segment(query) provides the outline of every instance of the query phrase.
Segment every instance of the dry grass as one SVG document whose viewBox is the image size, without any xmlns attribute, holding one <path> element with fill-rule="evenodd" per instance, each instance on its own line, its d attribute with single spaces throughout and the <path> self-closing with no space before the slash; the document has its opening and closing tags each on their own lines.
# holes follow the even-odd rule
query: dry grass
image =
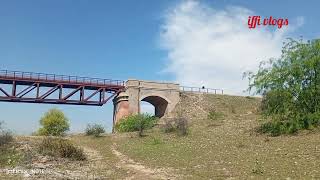
<svg viewBox="0 0 320 180">
<path fill-rule="evenodd" d="M 288 178 L 295 179 L 320 179 L 320 147 L 319 143 L 320 135 L 319 130 L 305 131 L 296 135 L 273 137 L 257 133 L 255 129 L 260 125 L 260 117 L 256 110 L 261 100 L 256 98 L 213 95 L 198 95 L 184 94 L 182 99 L 181 106 L 177 106 L 177 113 L 188 119 L 189 129 L 187 136 L 179 136 L 174 133 L 165 133 L 160 129 L 155 128 L 146 132 L 146 137 L 138 138 L 135 133 L 119 134 L 97 138 L 79 135 L 71 137 L 71 141 L 83 147 L 88 157 L 87 164 L 62 164 L 59 168 L 72 171 L 77 170 L 81 175 L 86 173 L 102 179 L 120 179 L 131 178 L 142 179 L 146 173 L 153 177 L 151 169 L 163 169 L 162 174 L 174 174 L 176 179 L 225 179 L 229 178 L 240 179 L 284 179 Z M 211 109 L 223 114 L 223 118 L 215 121 L 208 119 L 208 114 Z M 122 160 L 114 154 L 115 149 L 127 158 L 127 161 Z"/>
<path fill-rule="evenodd" d="M 121 151 L 137 161 L 142 162 L 152 167 L 170 167 L 179 170 L 183 179 L 222 179 L 234 177 L 238 179 L 259 178 L 265 179 L 269 177 L 273 179 L 298 178 L 296 179 L 308 178 L 320 178 L 320 172 L 319 168 L 320 160 L 320 147 L 319 143 L 320 135 L 319 131 L 307 131 L 295 136 L 290 136 L 270 137 L 256 133 L 255 129 L 259 124 L 259 120 L 260 116 L 256 113 L 260 100 L 255 98 L 211 95 L 187 95 L 184 100 L 184 111 L 186 116 L 192 120 L 190 134 L 185 137 L 178 137 L 172 134 L 164 134 L 157 130 L 147 133 L 148 136 L 144 138 L 119 138 L 117 142 Z M 214 126 L 212 121 L 207 119 L 206 114 L 202 112 L 212 108 L 225 115 L 223 121 Z M 152 144 L 154 138 L 160 139 L 162 143 Z M 202 102 L 197 102 L 198 98 Z"/>
<path fill-rule="evenodd" d="M 61 138 L 59 138 L 47 137 L 43 139 L 41 143 L 39 143 L 38 148 L 39 153 L 45 155 L 54 156 L 52 157 L 67 158 L 73 160 L 83 161 L 87 159 L 87 158 L 82 148 L 76 146 L 69 140 Z"/>
<path fill-rule="evenodd" d="M 109 136 L 102 136 L 98 138 L 87 136 L 82 136 L 78 135 L 77 136 L 73 136 L 70 140 L 75 143 L 85 148 L 86 149 L 91 150 L 92 155 L 88 157 L 88 161 L 90 161 L 90 167 L 89 171 L 97 177 L 99 177 L 103 179 L 123 179 L 129 175 L 130 174 L 126 170 L 119 167 L 118 164 L 119 159 L 112 152 L 113 139 L 111 135 Z"/>
</svg>

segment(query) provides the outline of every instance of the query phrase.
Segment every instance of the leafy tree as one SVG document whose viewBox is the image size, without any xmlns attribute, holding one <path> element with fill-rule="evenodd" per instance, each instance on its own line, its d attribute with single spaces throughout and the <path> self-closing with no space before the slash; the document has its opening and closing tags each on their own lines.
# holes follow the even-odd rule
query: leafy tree
<svg viewBox="0 0 320 180">
<path fill-rule="evenodd" d="M 291 39 L 284 45 L 280 59 L 270 59 L 269 61 L 261 62 L 257 73 L 249 72 L 245 73 L 249 80 L 249 91 L 253 89 L 255 94 L 263 94 L 263 99 L 261 108 L 264 116 L 272 119 L 264 125 L 263 123 L 261 130 L 264 132 L 269 132 L 274 135 L 278 135 L 284 133 L 292 133 L 296 132 L 300 129 L 308 129 L 319 126 L 320 120 L 320 39 L 306 42 Z"/>
<path fill-rule="evenodd" d="M 145 115 L 138 115 L 138 116 L 137 120 L 136 118 L 135 129 L 137 129 L 139 133 L 138 133 L 141 138 L 143 135 L 144 130 L 150 128 L 151 128 L 155 125 L 156 119 L 155 117 L 147 114 L 143 114 Z"/>
<path fill-rule="evenodd" d="M 44 116 L 40 119 L 40 123 L 42 127 L 38 130 L 38 134 L 40 135 L 51 136 L 60 136 L 64 135 L 65 132 L 69 130 L 69 121 L 62 111 L 61 111 L 57 109 L 51 109 L 47 112 L 46 112 Z"/>
</svg>

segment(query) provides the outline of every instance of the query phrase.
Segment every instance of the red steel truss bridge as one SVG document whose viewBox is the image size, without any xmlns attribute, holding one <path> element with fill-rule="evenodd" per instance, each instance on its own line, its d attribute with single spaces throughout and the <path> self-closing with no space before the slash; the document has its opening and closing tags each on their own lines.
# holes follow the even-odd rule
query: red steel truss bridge
<svg viewBox="0 0 320 180">
<path fill-rule="evenodd" d="M 101 106 L 125 89 L 124 81 L 120 80 L 103 79 L 95 78 L 72 76 L 49 74 L 28 72 L 0 70 L 0 101 L 13 102 L 36 103 L 61 104 L 84 105 L 90 105 Z"/>
</svg>

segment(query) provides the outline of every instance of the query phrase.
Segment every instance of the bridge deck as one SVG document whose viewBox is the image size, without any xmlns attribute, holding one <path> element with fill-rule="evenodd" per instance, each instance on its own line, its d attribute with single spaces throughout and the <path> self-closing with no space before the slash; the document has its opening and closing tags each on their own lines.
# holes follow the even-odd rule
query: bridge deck
<svg viewBox="0 0 320 180">
<path fill-rule="evenodd" d="M 84 77 L 51 74 L 15 71 L 0 70 L 0 84 L 7 85 L 12 87 L 10 92 L 6 91 L 0 86 L 0 101 L 22 102 L 35 103 L 67 104 L 86 105 L 103 105 L 115 95 L 121 91 L 125 89 L 124 81 L 120 80 L 105 79 Z M 48 97 L 58 90 L 59 92 L 58 97 L 48 99 Z M 51 87 L 51 89 L 44 92 L 40 91 L 40 87 Z M 74 89 L 71 93 L 64 95 L 64 89 Z M 80 92 L 79 100 L 70 99 L 78 93 L 76 92 Z M 25 89 L 17 93 L 17 86 L 21 86 Z M 33 93 L 29 93 L 34 90 L 36 91 L 34 98 L 29 96 Z M 93 100 L 95 95 L 99 95 L 98 100 Z M 85 93 L 85 90 L 93 90 L 94 92 Z M 111 92 L 112 96 L 108 97 L 104 95 Z M 87 97 L 84 97 L 86 93 Z"/>
<path fill-rule="evenodd" d="M 27 72 L 16 71 L 0 70 L 0 84 L 12 84 L 14 80 L 17 85 L 31 85 L 36 82 L 41 84 L 41 86 L 46 87 L 53 87 L 57 84 L 61 84 L 65 88 L 75 88 L 79 86 L 79 85 L 84 86 L 85 89 L 96 90 L 100 88 L 109 88 L 110 90 L 115 89 L 124 88 L 124 81 L 120 80 L 105 79 L 73 76 L 62 75 L 50 74 L 41 73 Z"/>
</svg>

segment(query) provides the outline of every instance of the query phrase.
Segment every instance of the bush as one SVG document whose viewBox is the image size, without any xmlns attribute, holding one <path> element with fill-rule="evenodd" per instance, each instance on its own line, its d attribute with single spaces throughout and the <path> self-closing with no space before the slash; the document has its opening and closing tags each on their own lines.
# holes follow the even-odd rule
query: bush
<svg viewBox="0 0 320 180">
<path fill-rule="evenodd" d="M 153 127 L 157 121 L 159 119 L 155 117 L 148 114 L 138 114 L 136 115 L 131 115 L 124 118 L 119 121 L 120 122 L 116 124 L 115 129 L 119 132 L 132 132 L 137 131 L 139 132 L 139 136 L 142 136 L 145 129 L 149 129 Z"/>
<path fill-rule="evenodd" d="M 223 116 L 223 113 L 219 112 L 217 112 L 214 110 L 210 110 L 207 116 L 208 119 L 213 120 L 218 120 L 222 118 L 223 118 L 224 114 Z"/>
<path fill-rule="evenodd" d="M 105 130 L 102 125 L 96 124 L 88 124 L 85 131 L 86 135 L 90 136 L 92 135 L 96 137 L 98 137 L 101 135 L 99 134 L 105 133 Z"/>
<path fill-rule="evenodd" d="M 286 43 L 282 50 L 282 54 L 279 59 L 271 59 L 268 61 L 261 62 L 257 73 L 248 72 L 245 74 L 248 78 L 249 82 L 249 91 L 254 90 L 256 94 L 261 94 L 263 97 L 261 108 L 262 114 L 268 119 L 272 120 L 261 125 L 260 131 L 274 135 L 277 135 L 289 133 L 294 133 L 302 129 L 311 129 L 320 125 L 320 65 L 319 67 L 320 61 L 320 39 L 307 42 L 292 40 Z"/>
<path fill-rule="evenodd" d="M 167 133 L 175 132 L 177 128 L 176 129 L 175 121 L 173 120 L 169 121 L 171 120 L 166 120 L 164 126 L 163 124 L 162 128 L 166 134 Z"/>
<path fill-rule="evenodd" d="M 2 124 L 3 126 L 3 122 L 0 122 L 0 146 L 2 146 L 9 143 L 13 141 L 13 137 L 11 132 L 3 129 Z"/>
<path fill-rule="evenodd" d="M 42 126 L 38 131 L 38 135 L 51 136 L 61 136 L 65 134 L 65 132 L 69 130 L 69 120 L 65 116 L 63 112 L 57 109 L 51 109 L 41 118 L 40 123 Z"/>
<path fill-rule="evenodd" d="M 162 128 L 166 134 L 167 133 L 175 132 L 179 135 L 180 135 L 184 136 L 188 134 L 188 123 L 187 119 L 182 117 L 177 117 L 179 118 L 174 118 L 174 119 L 169 121 L 165 121 L 165 123 Z"/>
<path fill-rule="evenodd" d="M 163 143 L 161 139 L 157 137 L 152 137 L 152 138 L 149 143 L 151 145 L 158 145 Z"/>
<path fill-rule="evenodd" d="M 0 168 L 4 168 L 9 166 L 10 167 L 15 167 L 21 163 L 23 159 L 23 154 L 13 146 L 7 145 L 3 145 L 5 146 L 0 146 Z"/>
<path fill-rule="evenodd" d="M 11 132 L 2 132 L 4 133 L 0 133 L 0 146 L 7 144 L 13 141 L 13 137 Z"/>
<path fill-rule="evenodd" d="M 55 157 L 64 158 L 68 158 L 72 160 L 77 160 L 81 161 L 86 160 L 86 156 L 81 148 L 77 147 L 74 145 L 68 140 L 60 138 L 46 137 L 48 138 L 44 138 L 42 142 L 39 145 L 39 150 L 38 148 L 39 153 Z"/>
<path fill-rule="evenodd" d="M 178 134 L 184 136 L 188 134 L 188 122 L 186 118 L 181 117 L 177 119 L 177 126 Z"/>
</svg>

